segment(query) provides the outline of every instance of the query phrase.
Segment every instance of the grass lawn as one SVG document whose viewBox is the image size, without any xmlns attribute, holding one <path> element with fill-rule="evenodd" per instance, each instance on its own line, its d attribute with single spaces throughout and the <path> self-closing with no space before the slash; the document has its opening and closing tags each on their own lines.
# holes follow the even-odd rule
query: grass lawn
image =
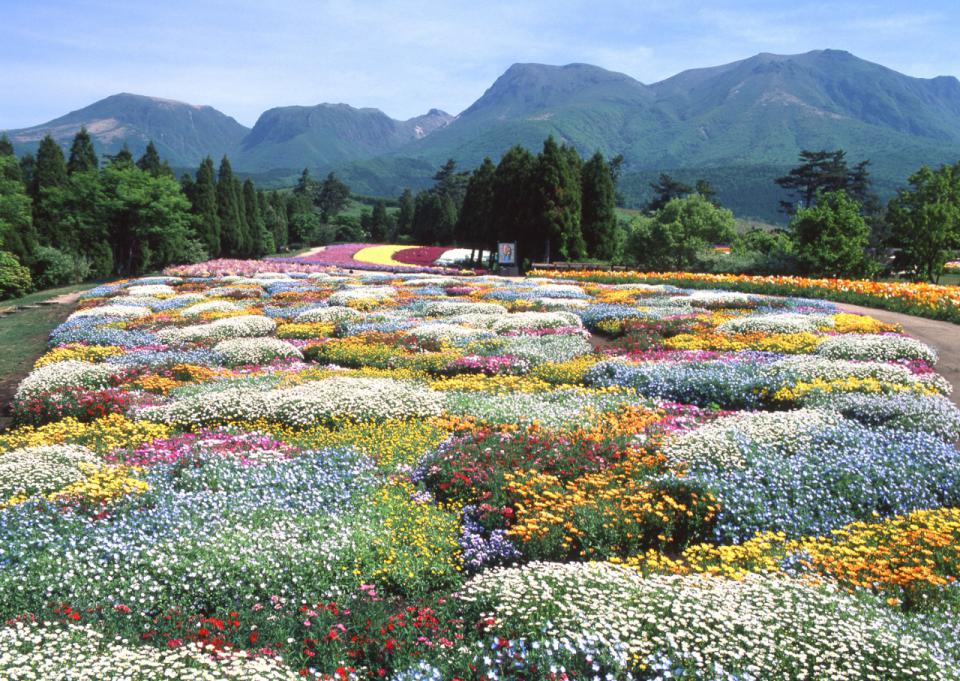
<svg viewBox="0 0 960 681">
<path fill-rule="evenodd" d="M 73 305 L 50 305 L 38 308 L 18 311 L 0 319 L 0 405 L 5 408 L 22 377 L 30 370 L 34 361 L 45 351 L 47 339 L 51 330 L 62 321 L 73 310 Z M 58 296 L 88 289 L 93 285 L 87 283 L 42 291 L 17 299 L 0 302 L 0 309 L 21 305 L 35 304 Z"/>
</svg>

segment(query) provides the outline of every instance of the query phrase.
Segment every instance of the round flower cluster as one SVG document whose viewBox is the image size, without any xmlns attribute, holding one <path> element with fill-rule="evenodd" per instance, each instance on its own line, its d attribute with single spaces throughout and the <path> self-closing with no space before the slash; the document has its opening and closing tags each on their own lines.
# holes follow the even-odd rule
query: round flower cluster
<svg viewBox="0 0 960 681">
<path fill-rule="evenodd" d="M 302 359 L 303 355 L 298 348 L 287 342 L 276 338 L 261 337 L 259 338 L 240 338 L 222 341 L 214 346 L 213 351 L 223 357 L 225 364 L 232 365 L 265 364 L 276 359 Z"/>
<path fill-rule="evenodd" d="M 865 334 L 861 335 L 845 335 L 831 338 L 821 343 L 816 354 L 832 359 L 878 361 L 919 360 L 931 365 L 936 364 L 938 357 L 936 351 L 927 345 L 916 340 L 900 335 L 886 335 Z"/>
<path fill-rule="evenodd" d="M 0 455 L 0 503 L 8 503 L 12 499 L 23 500 L 38 494 L 46 494 L 57 491 L 85 477 L 84 467 L 96 467 L 102 465 L 102 461 L 91 451 L 84 447 L 73 445 L 47 445 L 13 450 Z"/>
<path fill-rule="evenodd" d="M 276 329 L 276 323 L 268 317 L 256 315 L 244 315 L 220 319 L 206 324 L 195 325 L 178 328 L 163 329 L 157 333 L 158 338 L 164 342 L 174 344 L 211 340 L 217 341 L 233 338 L 253 337 L 270 335 Z"/>
<path fill-rule="evenodd" d="M 181 317 L 198 317 L 206 313 L 212 313 L 235 312 L 244 309 L 240 304 L 226 300 L 212 300 L 191 305 L 180 311 Z"/>
<path fill-rule="evenodd" d="M 108 386 L 112 375 L 116 372 L 115 368 L 109 365 L 71 359 L 43 364 L 31 372 L 20 384 L 15 395 L 16 401 L 35 395 L 61 389 L 79 387 L 95 389 Z"/>
<path fill-rule="evenodd" d="M 103 306 L 84 308 L 76 311 L 69 316 L 67 320 L 79 319 L 87 317 L 102 317 L 123 319 L 144 317 L 150 315 L 152 311 L 150 307 L 137 305 L 119 304 L 112 304 Z"/>
</svg>

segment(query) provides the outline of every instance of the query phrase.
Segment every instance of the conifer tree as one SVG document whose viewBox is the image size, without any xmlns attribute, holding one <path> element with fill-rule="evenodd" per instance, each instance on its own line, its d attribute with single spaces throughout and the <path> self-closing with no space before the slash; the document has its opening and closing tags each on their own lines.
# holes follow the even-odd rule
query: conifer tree
<svg viewBox="0 0 960 681">
<path fill-rule="evenodd" d="M 13 156 L 15 155 L 14 147 L 5 133 L 0 135 L 0 156 L 4 156 L 8 155 Z"/>
<path fill-rule="evenodd" d="M 192 211 L 197 218 L 196 232 L 211 258 L 219 256 L 221 251 L 220 234 L 220 221 L 218 213 L 217 188 L 213 163 L 209 155 L 201 163 L 196 173 L 196 180 L 193 185 L 192 198 Z"/>
<path fill-rule="evenodd" d="M 108 156 L 109 164 L 110 165 L 122 168 L 133 167 L 135 166 L 133 156 L 126 142 L 125 141 L 121 149 L 116 155 Z"/>
<path fill-rule="evenodd" d="M 238 246 L 238 254 L 244 256 L 248 256 L 252 254 L 252 247 L 253 245 L 252 236 L 247 219 L 247 206 L 243 188 L 243 184 L 238 178 L 234 177 L 233 182 L 239 219 L 238 223 L 239 227 L 238 233 L 239 237 Z M 257 210 L 254 205 L 251 210 Z"/>
<path fill-rule="evenodd" d="M 158 152 L 152 140 L 148 144 L 142 156 L 137 161 L 137 167 L 155 177 L 159 176 L 164 171 L 164 167 Z"/>
<path fill-rule="evenodd" d="M 252 181 L 248 178 L 243 184 L 243 192 L 246 215 L 247 230 L 249 235 L 249 245 L 248 254 L 258 257 L 274 252 L 272 234 L 268 233 L 263 218 L 263 210 L 260 199 Z"/>
<path fill-rule="evenodd" d="M 85 127 L 81 127 L 74 137 L 71 147 L 67 167 L 68 173 L 84 172 L 98 169 L 99 165 L 98 160 L 93 144 L 92 139 Z"/>
<path fill-rule="evenodd" d="M 239 255 L 242 243 L 241 224 L 241 217 L 238 205 L 238 198 L 235 188 L 235 181 L 229 159 L 225 155 L 221 161 L 218 172 L 217 191 L 217 211 L 220 227 L 221 254 L 233 256 Z"/>
<path fill-rule="evenodd" d="M 618 225 L 615 207 L 615 190 L 609 166 L 599 151 L 584 164 L 581 177 L 582 193 L 582 230 L 588 254 L 592 257 L 608 260 L 613 259 L 617 254 L 618 239 L 617 235 Z"/>
<path fill-rule="evenodd" d="M 546 241 L 545 254 L 564 260 L 582 258 L 586 253 L 580 223 L 580 183 L 567 151 L 561 148 L 551 136 L 545 141 L 543 150 L 537 160 L 534 181 L 535 195 L 534 225 L 542 239 Z"/>
<path fill-rule="evenodd" d="M 522 263 L 523 259 L 533 260 L 540 256 L 534 252 L 534 245 L 539 239 L 533 227 L 534 195 L 534 175 L 536 168 L 536 158 L 522 146 L 517 145 L 508 150 L 497 166 L 494 178 L 494 228 L 497 240 L 517 243 L 518 261 Z"/>
<path fill-rule="evenodd" d="M 466 245 L 492 249 L 496 241 L 496 227 L 494 217 L 494 204 L 496 167 L 489 158 L 485 158 L 482 164 L 473 171 L 468 182 L 465 196 L 458 220 L 455 238 L 456 243 Z"/>
<path fill-rule="evenodd" d="M 410 189 L 406 188 L 399 198 L 399 211 L 397 217 L 397 223 L 396 230 L 399 235 L 408 235 L 412 233 L 412 228 L 415 209 L 415 203 L 413 195 Z"/>
<path fill-rule="evenodd" d="M 30 194 L 33 199 L 33 223 L 41 242 L 45 244 L 55 243 L 57 236 L 57 222 L 59 216 L 52 211 L 49 196 L 51 191 L 66 186 L 68 178 L 66 161 L 60 146 L 48 135 L 42 139 L 38 148 L 35 170 L 33 174 Z"/>
<path fill-rule="evenodd" d="M 273 234 L 275 246 L 278 251 L 285 248 L 289 242 L 289 227 L 286 200 L 284 196 L 278 192 L 274 192 L 269 195 L 267 212 L 268 218 L 267 223 Z"/>
</svg>

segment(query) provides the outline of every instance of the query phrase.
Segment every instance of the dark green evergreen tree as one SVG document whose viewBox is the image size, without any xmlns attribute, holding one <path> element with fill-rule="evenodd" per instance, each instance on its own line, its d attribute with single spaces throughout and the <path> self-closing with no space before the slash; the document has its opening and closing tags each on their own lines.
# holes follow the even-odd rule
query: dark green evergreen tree
<svg viewBox="0 0 960 681">
<path fill-rule="evenodd" d="M 534 179 L 535 195 L 534 225 L 545 242 L 544 254 L 553 259 L 570 260 L 584 257 L 586 251 L 580 224 L 581 200 L 580 178 L 568 152 L 557 144 L 552 136 L 545 141 L 543 149 L 537 161 Z"/>
<path fill-rule="evenodd" d="M 599 151 L 584 164 L 581 177 L 582 193 L 582 230 L 588 254 L 593 257 L 611 261 L 618 255 L 619 245 L 618 233 L 619 227 L 617 219 L 615 203 L 615 189 L 609 166 Z"/>
<path fill-rule="evenodd" d="M 5 155 L 15 156 L 14 147 L 5 133 L 0 135 L 0 156 L 7 156 Z"/>
<path fill-rule="evenodd" d="M 120 151 L 116 155 L 107 156 L 110 165 L 120 167 L 126 167 L 135 166 L 133 156 L 126 142 L 125 141 Z"/>
<path fill-rule="evenodd" d="M 791 200 L 780 202 L 781 211 L 793 214 L 800 208 L 813 206 L 818 193 L 828 193 L 847 189 L 851 178 L 843 150 L 830 151 L 824 150 L 814 151 L 804 150 L 799 153 L 800 164 L 789 171 L 788 175 L 775 179 L 776 184 L 791 193 Z M 863 164 L 862 171 L 867 168 Z"/>
<path fill-rule="evenodd" d="M 285 249 L 289 242 L 289 230 L 286 200 L 283 194 L 279 192 L 272 192 L 269 196 L 266 214 L 267 218 L 267 225 L 273 234 L 275 246 L 278 251 Z"/>
<path fill-rule="evenodd" d="M 330 172 L 316 191 L 314 198 L 314 204 L 320 211 L 323 222 L 330 222 L 335 216 L 341 212 L 346 205 L 350 195 L 350 188 L 338 179 L 334 172 Z"/>
<path fill-rule="evenodd" d="M 250 240 L 249 254 L 256 257 L 260 257 L 274 252 L 273 236 L 267 231 L 263 216 L 263 207 L 252 180 L 248 178 L 243 185 L 243 192 L 246 215 L 247 228 Z"/>
<path fill-rule="evenodd" d="M 91 137 L 85 127 L 81 127 L 73 139 L 67 164 L 67 169 L 70 174 L 78 172 L 85 172 L 98 169 L 99 165 L 98 160 Z"/>
<path fill-rule="evenodd" d="M 371 239 L 375 242 L 382 242 L 387 240 L 390 234 L 392 225 L 391 221 L 386 209 L 386 203 L 382 200 L 378 200 L 374 205 L 370 220 L 369 231 Z"/>
<path fill-rule="evenodd" d="M 152 140 L 148 143 L 143 155 L 136 162 L 137 167 L 155 177 L 164 172 L 164 165 Z"/>
<path fill-rule="evenodd" d="M 676 180 L 667 173 L 661 173 L 657 181 L 649 185 L 654 194 L 653 199 L 646 205 L 646 210 L 652 213 L 658 211 L 673 199 L 682 197 L 693 192 L 693 188 L 688 185 Z"/>
<path fill-rule="evenodd" d="M 243 184 L 238 178 L 234 177 L 233 181 L 235 194 L 237 199 L 237 205 L 239 221 L 239 240 L 237 249 L 238 255 L 246 257 L 252 255 L 253 239 L 247 219 L 247 206 L 244 193 Z M 252 210 L 256 210 L 256 206 L 252 206 Z"/>
<path fill-rule="evenodd" d="M 32 189 L 29 193 L 33 199 L 33 223 L 42 244 L 53 244 L 57 239 L 57 224 L 59 215 L 52 211 L 48 197 L 51 191 L 66 186 L 68 178 L 66 161 L 60 147 L 51 136 L 47 135 L 41 141 L 38 149 Z"/>
<path fill-rule="evenodd" d="M 237 194 L 232 169 L 228 159 L 225 155 L 221 161 L 218 172 L 217 191 L 217 211 L 220 227 L 220 252 L 225 255 L 237 256 L 242 254 L 242 240 L 243 240 L 240 209 L 238 205 L 240 198 Z"/>
<path fill-rule="evenodd" d="M 414 196 L 409 188 L 405 188 L 399 199 L 399 211 L 397 217 L 397 221 L 396 230 L 398 235 L 408 235 L 412 234 L 412 230 L 415 208 Z"/>
<path fill-rule="evenodd" d="M 458 219 L 454 241 L 459 245 L 469 246 L 475 248 L 494 250 L 496 246 L 496 223 L 494 215 L 495 185 L 496 167 L 489 158 L 485 158 L 482 164 L 473 171 L 468 182 L 464 200 Z"/>
<path fill-rule="evenodd" d="M 196 177 L 191 194 L 192 211 L 196 218 L 196 232 L 211 258 L 219 257 L 221 250 L 221 231 L 218 207 L 218 193 L 214 167 L 212 160 L 208 155 L 201 163 L 196 173 Z"/>
<path fill-rule="evenodd" d="M 542 241 L 534 227 L 534 177 L 536 169 L 536 158 L 522 146 L 517 145 L 508 150 L 497 166 L 494 178 L 494 194 L 493 209 L 496 237 L 498 241 L 517 242 L 518 263 L 528 260 L 536 260 L 542 256 Z M 541 250 L 535 254 L 535 246 Z"/>
</svg>

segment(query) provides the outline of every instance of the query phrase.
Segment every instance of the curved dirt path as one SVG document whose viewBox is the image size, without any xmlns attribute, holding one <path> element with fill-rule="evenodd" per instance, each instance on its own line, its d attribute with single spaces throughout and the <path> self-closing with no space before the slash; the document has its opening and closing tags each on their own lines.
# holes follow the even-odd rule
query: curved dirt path
<svg viewBox="0 0 960 681">
<path fill-rule="evenodd" d="M 954 389 L 950 399 L 960 407 L 960 325 L 949 322 L 929 319 L 900 313 L 842 303 L 837 303 L 838 310 L 869 316 L 884 322 L 900 324 L 908 335 L 933 347 L 939 352 L 939 360 L 935 370 L 950 382 Z"/>
</svg>

